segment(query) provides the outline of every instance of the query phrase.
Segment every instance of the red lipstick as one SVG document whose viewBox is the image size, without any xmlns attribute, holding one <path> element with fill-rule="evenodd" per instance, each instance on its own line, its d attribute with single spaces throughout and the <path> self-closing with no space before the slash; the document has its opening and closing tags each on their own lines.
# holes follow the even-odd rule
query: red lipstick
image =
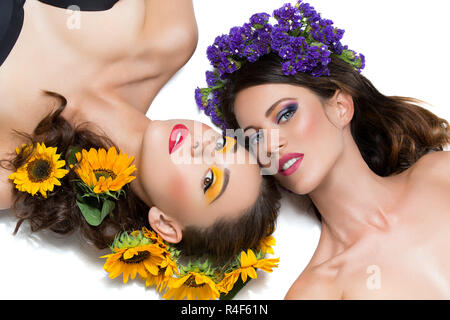
<svg viewBox="0 0 450 320">
<path fill-rule="evenodd" d="M 293 174 L 299 167 L 304 157 L 304 154 L 298 153 L 291 153 L 283 156 L 279 161 L 279 168 L 278 173 L 284 176 L 288 176 Z"/>
<path fill-rule="evenodd" d="M 183 143 L 187 136 L 188 136 L 189 132 L 188 128 L 184 125 L 182 124 L 178 124 L 173 127 L 173 128 L 169 137 L 169 154 L 171 154 L 177 150 Z"/>
</svg>

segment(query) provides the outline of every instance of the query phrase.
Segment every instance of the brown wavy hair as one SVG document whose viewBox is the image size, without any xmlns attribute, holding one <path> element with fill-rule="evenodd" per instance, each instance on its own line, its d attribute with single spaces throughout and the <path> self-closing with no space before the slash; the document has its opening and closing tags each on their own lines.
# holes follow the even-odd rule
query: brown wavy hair
<svg viewBox="0 0 450 320">
<path fill-rule="evenodd" d="M 98 227 L 94 227 L 88 224 L 83 217 L 76 203 L 76 194 L 73 188 L 71 181 L 77 177 L 72 169 L 61 181 L 61 186 L 55 187 L 54 192 L 48 192 L 47 199 L 38 194 L 34 196 L 14 189 L 13 193 L 14 201 L 12 209 L 18 220 L 14 233 L 18 231 L 23 222 L 28 221 L 32 232 L 47 229 L 59 234 L 70 234 L 78 229 L 85 240 L 101 249 L 109 246 L 118 232 L 136 230 L 145 227 L 150 228 L 147 218 L 149 207 L 134 194 L 129 185 L 125 185 L 126 197 L 120 197 L 112 214 L 108 215 Z M 177 246 L 186 255 L 200 256 L 206 254 L 216 261 L 226 261 L 233 257 L 242 250 L 258 247 L 262 239 L 274 231 L 279 208 L 279 203 L 281 196 L 273 177 L 264 177 L 260 190 L 259 196 L 255 203 L 236 219 L 218 221 L 208 228 L 203 229 L 193 226 L 189 226 L 183 230 L 183 239 Z M 32 134 L 14 132 L 25 140 L 27 144 L 35 145 L 43 142 L 48 147 L 56 147 L 58 152 L 67 163 L 74 147 L 85 149 L 96 148 L 108 148 L 114 145 L 112 141 L 104 135 L 95 134 L 92 130 L 93 124 L 84 123 L 74 127 L 60 115 L 67 104 L 66 99 L 58 94 L 45 92 L 50 95 L 61 99 L 62 103 L 58 109 L 41 120 Z M 12 155 L 12 160 L 3 160 L 0 165 L 6 169 L 15 171 L 25 163 L 32 152 L 23 153 Z"/>
<path fill-rule="evenodd" d="M 253 63 L 247 63 L 239 70 L 232 74 L 225 88 L 225 92 L 222 96 L 223 113 L 227 126 L 231 128 L 239 128 L 234 112 L 234 103 L 236 95 L 241 91 L 253 86 L 271 83 L 297 85 L 311 90 L 320 100 L 325 101 L 333 96 L 338 89 L 352 95 L 354 104 L 354 114 L 351 124 L 351 132 L 363 158 L 374 173 L 384 177 L 399 173 L 409 168 L 420 158 L 427 153 L 435 151 L 442 151 L 450 142 L 450 136 L 449 123 L 421 106 L 422 101 L 412 98 L 396 96 L 386 96 L 379 92 L 371 82 L 347 63 L 333 55 L 329 64 L 330 76 L 322 77 L 314 77 L 305 73 L 298 73 L 292 76 L 287 76 L 282 73 L 281 66 L 281 58 L 272 52 Z M 317 210 L 314 206 L 315 213 L 319 216 Z"/>
<path fill-rule="evenodd" d="M 183 230 L 183 237 L 181 242 L 176 246 L 186 255 L 207 255 L 217 262 L 224 262 L 236 256 L 240 251 L 250 249 L 259 249 L 261 240 L 270 235 L 274 232 L 280 206 L 281 193 L 278 189 L 274 177 L 270 176 L 263 176 L 262 182 L 256 202 L 237 219 L 221 219 L 215 222 L 211 227 L 205 228 L 199 228 L 195 226 L 189 226 Z"/>
<path fill-rule="evenodd" d="M 16 235 L 23 222 L 28 221 L 32 232 L 48 229 L 58 234 L 70 234 L 78 229 L 82 237 L 90 243 L 101 249 L 110 245 L 116 233 L 121 231 L 138 229 L 146 225 L 148 208 L 131 190 L 128 185 L 125 186 L 126 196 L 120 197 L 113 212 L 97 227 L 90 226 L 83 217 L 76 203 L 76 195 L 71 181 L 77 177 L 72 169 L 64 178 L 60 179 L 62 185 L 55 187 L 54 192 L 48 192 L 47 199 L 38 194 L 34 196 L 13 188 L 13 196 L 14 202 L 11 208 L 18 220 L 14 231 Z M 60 115 L 67 104 L 66 98 L 54 93 L 46 92 L 47 94 L 58 98 L 63 102 L 59 108 L 42 119 L 32 134 L 14 131 L 14 133 L 22 138 L 26 144 L 34 146 L 38 143 L 44 143 L 48 147 L 56 147 L 58 152 L 67 163 L 74 147 L 86 149 L 95 148 L 108 148 L 115 145 L 105 136 L 97 134 L 92 131 L 92 124 L 84 123 L 74 127 Z M 3 160 L 1 164 L 3 168 L 15 171 L 26 163 L 32 152 L 21 152 L 10 160 Z"/>
</svg>

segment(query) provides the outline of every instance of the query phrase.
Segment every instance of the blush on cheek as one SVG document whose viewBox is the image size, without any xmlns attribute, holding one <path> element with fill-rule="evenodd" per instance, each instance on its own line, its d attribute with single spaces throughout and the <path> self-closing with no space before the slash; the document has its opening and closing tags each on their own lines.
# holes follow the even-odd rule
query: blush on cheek
<svg viewBox="0 0 450 320">
<path fill-rule="evenodd" d="M 165 212 L 170 215 L 178 221 L 182 223 L 190 219 L 185 215 L 187 215 L 189 203 L 189 196 L 187 192 L 187 187 L 183 179 L 182 175 L 178 173 L 174 173 L 174 174 L 168 181 L 169 185 L 167 186 L 166 193 L 167 196 L 165 200 L 167 208 L 163 208 L 169 211 Z"/>
<path fill-rule="evenodd" d="M 187 191 L 185 182 L 181 173 L 175 171 L 171 178 L 169 180 L 169 194 L 171 198 L 176 203 L 185 203 L 185 200 L 187 196 L 188 196 L 186 191 Z"/>
<path fill-rule="evenodd" d="M 296 133 L 294 134 L 298 137 L 299 141 L 303 141 L 308 144 L 315 143 L 314 138 L 320 129 L 320 124 L 317 116 L 310 112 L 303 112 L 301 115 L 300 120 L 295 127 Z"/>
</svg>

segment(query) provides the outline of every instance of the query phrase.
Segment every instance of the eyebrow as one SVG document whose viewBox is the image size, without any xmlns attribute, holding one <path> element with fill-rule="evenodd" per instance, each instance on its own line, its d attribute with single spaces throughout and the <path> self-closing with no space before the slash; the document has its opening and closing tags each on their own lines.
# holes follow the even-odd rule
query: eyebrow
<svg viewBox="0 0 450 320">
<path fill-rule="evenodd" d="M 230 173 L 229 169 L 225 168 L 224 171 L 224 175 L 223 182 L 221 190 L 217 196 L 214 200 L 210 202 L 210 204 L 219 199 L 222 194 L 223 194 L 226 189 L 229 182 L 230 177 Z"/>
<path fill-rule="evenodd" d="M 265 117 L 268 118 L 277 106 L 283 102 L 289 100 L 294 100 L 294 98 L 283 98 L 277 101 L 269 107 L 265 113 Z M 256 131 L 256 128 L 252 126 L 249 126 L 244 129 L 244 132 L 248 130 L 249 129 L 255 129 Z"/>
</svg>

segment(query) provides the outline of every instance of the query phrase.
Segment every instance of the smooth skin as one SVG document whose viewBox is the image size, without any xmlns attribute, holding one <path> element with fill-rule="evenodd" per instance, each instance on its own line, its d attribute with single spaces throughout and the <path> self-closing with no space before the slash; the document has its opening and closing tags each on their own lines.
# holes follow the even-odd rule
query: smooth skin
<svg viewBox="0 0 450 320">
<path fill-rule="evenodd" d="M 146 113 L 155 95 L 173 74 L 186 63 L 195 50 L 197 42 L 197 30 L 192 1 L 120 0 L 110 10 L 97 12 L 77 12 L 80 24 L 80 29 L 68 29 L 67 24 L 71 17 L 67 10 L 50 6 L 37 1 L 26 1 L 24 5 L 24 24 L 19 37 L 11 53 L 0 68 L 0 158 L 6 159 L 14 148 L 22 143 L 21 139 L 11 134 L 13 130 L 31 133 L 42 118 L 61 105 L 60 99 L 44 94 L 43 91 L 55 92 L 65 97 L 69 102 L 63 114 L 66 119 L 87 119 L 121 126 L 116 120 L 108 104 L 120 105 L 122 124 L 138 116 L 137 112 Z M 0 190 L 9 190 L 8 172 L 0 168 Z M 10 192 L 0 192 L 0 208 L 8 208 L 11 202 Z M 177 41 L 164 41 L 166 36 L 176 37 Z"/>
<path fill-rule="evenodd" d="M 266 84 L 248 88 L 238 93 L 235 102 L 235 113 L 239 124 L 251 140 L 257 129 L 267 129 L 267 135 L 254 141 L 277 159 L 288 153 L 304 153 L 304 160 L 291 176 L 275 175 L 280 184 L 298 194 L 309 196 L 322 215 L 322 227 L 320 241 L 311 260 L 287 293 L 285 299 L 450 299 L 450 197 L 450 152 L 437 152 L 424 156 L 411 167 L 400 174 L 387 177 L 380 177 L 373 173 L 364 161 L 350 132 L 350 122 L 353 116 L 354 108 L 352 97 L 340 90 L 328 101 L 323 102 L 307 88 L 283 84 Z M 278 143 L 270 144 L 270 129 L 279 129 Z M 266 117 L 265 112 L 277 102 L 284 99 L 288 99 L 275 105 L 272 112 Z M 287 113 L 291 105 L 298 106 L 295 112 Z"/>
<path fill-rule="evenodd" d="M 24 27 L 15 47 L 0 69 L 0 94 L 2 101 L 0 112 L 0 159 L 8 159 L 22 140 L 11 133 L 13 129 L 31 134 L 42 118 L 62 105 L 60 99 L 43 94 L 42 90 L 55 92 L 67 98 L 67 105 L 61 115 L 73 125 L 89 122 L 95 125 L 90 127 L 93 131 L 108 137 L 124 152 L 135 157 L 137 177 L 131 184 L 132 189 L 150 208 L 149 221 L 153 229 L 162 235 L 165 240 L 175 243 L 181 241 L 183 228 L 189 225 L 208 227 L 217 219 L 233 218 L 247 210 L 256 200 L 262 180 L 256 160 L 251 163 L 249 155 L 242 147 L 230 148 L 227 152 L 245 159 L 238 164 L 233 157 L 225 158 L 221 145 L 224 138 L 208 126 L 189 120 L 151 121 L 145 115 L 155 95 L 174 73 L 186 63 L 195 50 L 197 39 L 197 30 L 192 3 L 188 0 L 121 0 L 110 10 L 103 12 L 81 12 L 81 29 L 73 30 L 66 28 L 68 13 L 64 10 L 33 1 L 26 1 Z M 205 192 L 204 186 L 211 166 L 220 172 L 230 172 L 227 186 L 218 198 L 218 190 L 213 194 Z M 7 179 L 11 172 L 0 168 L 0 209 L 11 208 L 13 184 Z M 189 130 L 189 135 L 179 149 L 171 156 L 168 149 L 171 131 L 175 124 L 184 124 Z M 184 152 L 190 163 L 176 164 L 171 157 Z M 209 161 L 202 161 L 206 154 Z"/>
</svg>

